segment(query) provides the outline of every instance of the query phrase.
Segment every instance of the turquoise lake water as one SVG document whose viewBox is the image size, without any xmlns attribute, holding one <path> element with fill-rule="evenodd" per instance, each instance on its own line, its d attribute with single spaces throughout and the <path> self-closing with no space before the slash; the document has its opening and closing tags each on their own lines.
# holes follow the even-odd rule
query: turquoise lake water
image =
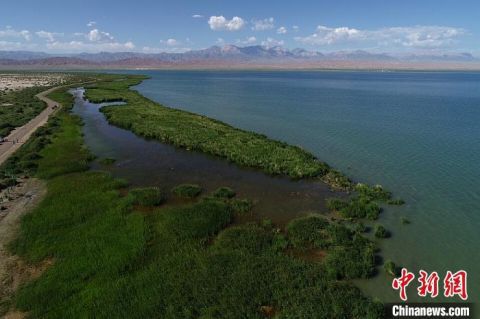
<svg viewBox="0 0 480 319">
<path fill-rule="evenodd" d="M 165 105 L 209 116 L 241 128 L 258 132 L 306 148 L 322 160 L 337 168 L 356 181 L 382 185 L 407 202 L 405 206 L 386 209 L 379 221 L 392 232 L 392 238 L 380 243 L 382 257 L 390 259 L 416 273 L 420 269 L 439 272 L 442 279 L 446 270 L 456 271 L 462 269 L 468 271 L 469 301 L 477 302 L 480 294 L 480 188 L 480 73 L 430 72 L 322 72 L 192 71 L 137 71 L 152 77 L 135 88 L 142 94 Z M 391 279 L 381 272 L 376 278 L 358 284 L 367 292 L 386 301 L 398 301 L 398 293 L 390 289 Z M 408 290 L 410 299 L 414 299 L 416 282 Z M 411 225 L 401 225 L 401 216 L 411 220 Z"/>
</svg>

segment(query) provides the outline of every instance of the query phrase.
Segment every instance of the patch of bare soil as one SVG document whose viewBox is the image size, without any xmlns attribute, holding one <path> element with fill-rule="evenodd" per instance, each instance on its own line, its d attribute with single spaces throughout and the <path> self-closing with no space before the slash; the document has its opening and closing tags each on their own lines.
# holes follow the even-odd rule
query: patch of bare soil
<svg viewBox="0 0 480 319">
<path fill-rule="evenodd" d="M 37 179 L 32 179 L 22 180 L 19 185 L 9 189 L 3 190 L 0 194 L 1 207 L 0 214 L 0 315 L 4 314 L 4 318 L 23 318 L 24 314 L 12 309 L 11 300 L 17 288 L 23 283 L 38 277 L 46 269 L 54 262 L 51 260 L 47 260 L 34 267 L 24 262 L 17 256 L 11 254 L 6 246 L 14 239 L 19 230 L 21 218 L 39 203 L 46 193 L 46 187 L 45 183 Z"/>
</svg>

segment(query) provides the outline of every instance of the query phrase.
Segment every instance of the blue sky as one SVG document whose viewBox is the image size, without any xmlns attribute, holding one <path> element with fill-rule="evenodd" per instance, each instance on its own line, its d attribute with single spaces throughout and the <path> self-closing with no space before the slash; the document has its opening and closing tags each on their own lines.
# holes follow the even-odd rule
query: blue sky
<svg viewBox="0 0 480 319">
<path fill-rule="evenodd" d="M 480 55 L 480 1 L 466 0 L 420 0 L 384 1 L 376 0 L 348 1 L 344 0 L 326 1 L 252 1 L 200 0 L 152 1 L 140 0 L 130 1 L 96 0 L 71 1 L 49 0 L 37 1 L 15 0 L 3 2 L 0 12 L 0 50 L 28 50 L 63 53 L 68 52 L 92 52 L 105 51 L 174 52 L 205 48 L 214 45 L 234 44 L 242 46 L 259 44 L 270 46 L 280 45 L 290 49 L 298 47 L 321 51 L 350 50 L 361 49 L 382 52 L 469 52 Z"/>
</svg>

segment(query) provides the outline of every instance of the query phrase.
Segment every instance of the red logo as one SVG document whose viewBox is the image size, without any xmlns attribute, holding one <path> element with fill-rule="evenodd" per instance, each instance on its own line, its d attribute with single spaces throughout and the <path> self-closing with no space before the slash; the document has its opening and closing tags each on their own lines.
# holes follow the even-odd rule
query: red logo
<svg viewBox="0 0 480 319">
<path fill-rule="evenodd" d="M 467 272 L 463 270 L 459 270 L 455 274 L 448 270 L 443 281 L 444 287 L 444 296 L 448 298 L 458 296 L 463 300 L 468 300 L 467 285 Z M 440 278 L 437 272 L 433 272 L 429 274 L 425 270 L 420 270 L 418 281 L 420 284 L 417 290 L 419 297 L 425 297 L 429 294 L 431 298 L 437 297 L 439 293 L 439 284 Z M 399 295 L 401 300 L 405 301 L 408 299 L 406 291 L 407 286 L 414 280 L 415 275 L 407 270 L 405 267 L 401 271 L 401 276 L 398 278 L 394 278 L 392 282 L 392 286 L 395 290 L 399 290 Z"/>
</svg>

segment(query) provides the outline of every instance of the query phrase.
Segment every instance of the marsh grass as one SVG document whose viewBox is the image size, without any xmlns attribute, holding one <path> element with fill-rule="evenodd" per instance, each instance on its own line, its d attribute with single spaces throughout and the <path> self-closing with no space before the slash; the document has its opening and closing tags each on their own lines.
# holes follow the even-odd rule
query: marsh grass
<svg viewBox="0 0 480 319">
<path fill-rule="evenodd" d="M 254 204 L 252 200 L 248 199 L 232 199 L 228 202 L 232 210 L 236 213 L 241 214 L 250 212 L 252 209 Z"/>
<path fill-rule="evenodd" d="M 376 238 L 386 238 L 390 236 L 390 233 L 385 229 L 386 228 L 382 225 L 379 224 L 375 226 L 375 229 L 374 234 Z"/>
<path fill-rule="evenodd" d="M 394 277 L 396 277 L 397 276 L 399 272 L 397 267 L 395 263 L 393 261 L 389 260 L 387 260 L 384 264 L 384 269 L 386 273 Z"/>
<path fill-rule="evenodd" d="M 326 256 L 324 264 L 325 270 L 331 279 L 342 279 L 367 278 L 373 275 L 375 267 L 374 244 L 366 238 L 342 225 L 335 222 L 331 222 L 317 214 L 305 217 L 295 219 L 288 224 L 286 228 L 287 237 L 293 248 L 302 250 L 315 248 L 326 250 Z"/>
<path fill-rule="evenodd" d="M 172 189 L 172 193 L 173 193 L 177 196 L 187 198 L 194 198 L 198 196 L 199 196 L 202 191 L 202 189 L 199 185 L 195 184 L 180 184 Z"/>
<path fill-rule="evenodd" d="M 224 198 L 228 199 L 233 198 L 236 194 L 234 190 L 228 187 L 221 187 L 217 189 L 212 193 L 213 198 L 214 197 L 219 198 Z"/>
<path fill-rule="evenodd" d="M 135 188 L 130 190 L 129 194 L 131 195 L 133 204 L 137 205 L 146 206 L 158 206 L 165 202 L 166 198 L 166 194 L 157 187 L 146 187 L 144 188 Z"/>
</svg>

